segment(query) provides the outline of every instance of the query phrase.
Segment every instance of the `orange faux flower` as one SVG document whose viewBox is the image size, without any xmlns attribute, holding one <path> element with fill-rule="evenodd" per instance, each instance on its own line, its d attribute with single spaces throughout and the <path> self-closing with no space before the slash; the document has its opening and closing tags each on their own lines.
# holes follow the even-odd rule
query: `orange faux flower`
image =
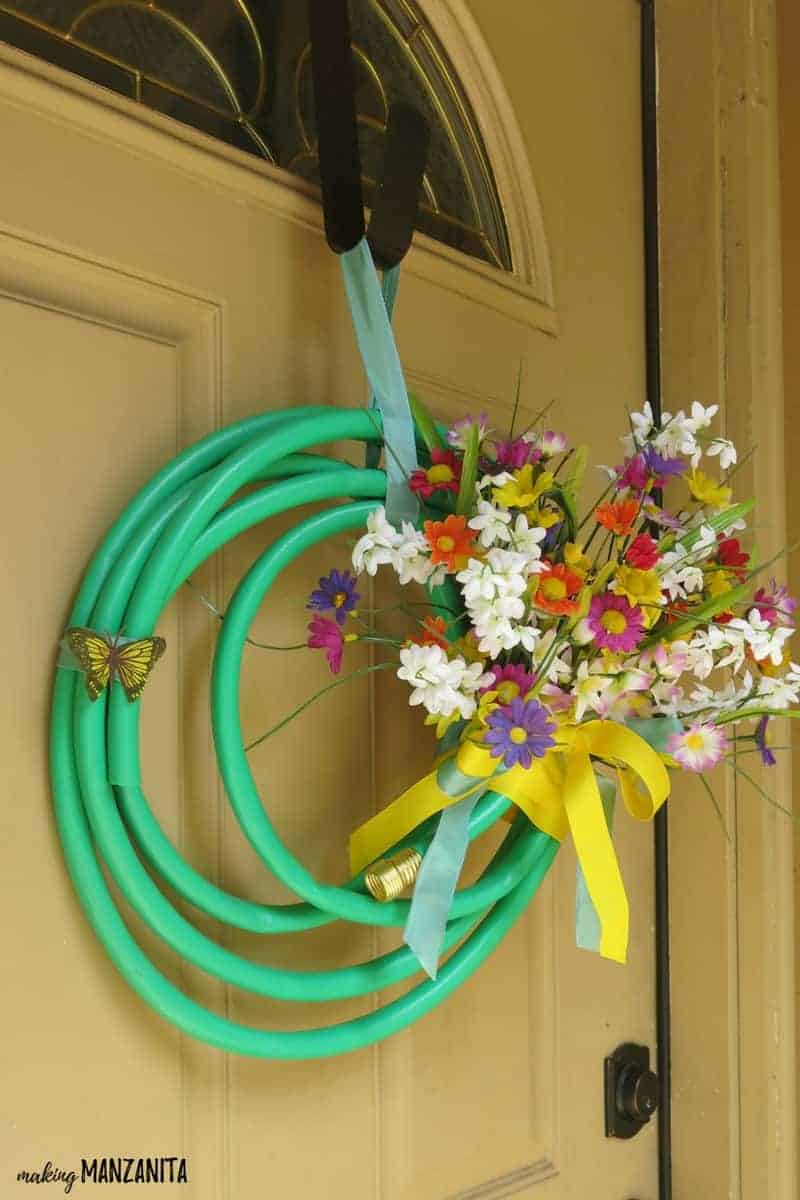
<svg viewBox="0 0 800 1200">
<path fill-rule="evenodd" d="M 446 650 L 449 645 L 447 634 L 447 623 L 443 617 L 437 617 L 427 616 L 422 623 L 422 630 L 419 634 L 408 637 L 409 642 L 420 645 L 438 645 Z"/>
<path fill-rule="evenodd" d="M 425 521 L 424 526 L 425 536 L 431 548 L 431 562 L 435 564 L 442 563 L 446 565 L 448 571 L 455 572 L 464 568 L 471 554 L 474 544 L 474 535 L 467 525 L 466 517 L 459 515 L 450 515 L 443 521 Z"/>
<path fill-rule="evenodd" d="M 598 523 L 619 536 L 628 536 L 633 530 L 634 525 L 639 515 L 641 506 L 639 500 L 629 499 L 614 503 L 608 502 L 599 506 L 594 513 L 595 519 Z"/>
<path fill-rule="evenodd" d="M 584 581 L 581 575 L 564 564 L 550 564 L 547 571 L 539 575 L 537 591 L 534 596 L 534 605 L 540 609 L 558 615 L 573 614 L 578 608 L 578 601 L 572 598 L 582 589 Z"/>
</svg>

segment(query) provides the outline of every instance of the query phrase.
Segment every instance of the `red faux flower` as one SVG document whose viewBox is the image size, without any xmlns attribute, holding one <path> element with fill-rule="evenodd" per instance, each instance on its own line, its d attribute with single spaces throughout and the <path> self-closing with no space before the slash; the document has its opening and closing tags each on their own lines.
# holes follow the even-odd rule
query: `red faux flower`
<svg viewBox="0 0 800 1200">
<path fill-rule="evenodd" d="M 451 450 L 432 449 L 431 454 L 431 464 L 429 468 L 418 468 L 411 475 L 408 485 L 412 491 L 427 499 L 436 491 L 449 491 L 458 494 L 461 474 L 461 462 Z"/>
<path fill-rule="evenodd" d="M 638 569 L 649 570 L 654 567 L 659 558 L 659 552 L 657 544 L 649 534 L 643 533 L 634 538 L 625 555 L 626 562 Z"/>
<path fill-rule="evenodd" d="M 734 538 L 727 538 L 719 533 L 718 538 L 718 558 L 721 565 L 731 570 L 740 580 L 744 578 L 749 561 L 749 555 L 741 549 L 738 539 Z"/>
</svg>

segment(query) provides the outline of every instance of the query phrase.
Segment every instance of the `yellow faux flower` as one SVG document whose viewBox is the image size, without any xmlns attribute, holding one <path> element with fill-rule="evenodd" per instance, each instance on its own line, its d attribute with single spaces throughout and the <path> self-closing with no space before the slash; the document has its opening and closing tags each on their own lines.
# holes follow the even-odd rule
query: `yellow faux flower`
<svg viewBox="0 0 800 1200">
<path fill-rule="evenodd" d="M 547 529 L 562 520 L 563 518 L 561 513 L 551 508 L 542 508 L 537 505 L 528 511 L 527 516 L 529 527 L 533 528 L 536 527 Z"/>
<path fill-rule="evenodd" d="M 590 569 L 591 563 L 590 559 L 585 555 L 582 545 L 577 543 L 569 542 L 565 544 L 563 552 L 565 562 L 575 570 L 585 574 Z"/>
<path fill-rule="evenodd" d="M 711 571 L 707 576 L 705 583 L 708 594 L 712 597 L 717 597 L 722 595 L 731 590 L 732 586 L 734 586 L 733 577 L 731 573 L 722 569 Z"/>
<path fill-rule="evenodd" d="M 691 495 L 700 502 L 714 507 L 722 508 L 730 502 L 733 490 L 697 469 L 693 469 L 687 481 Z"/>
<path fill-rule="evenodd" d="M 615 594 L 624 596 L 632 606 L 641 606 L 645 626 L 650 627 L 655 623 L 660 615 L 660 608 L 664 601 L 659 577 L 656 572 L 623 565 L 618 569 L 612 590 Z"/>
<path fill-rule="evenodd" d="M 552 486 L 554 477 L 551 472 L 542 472 L 534 483 L 533 476 L 533 465 L 528 464 L 513 473 L 513 478 L 501 486 L 493 488 L 493 498 L 495 503 L 505 508 L 527 509 L 532 507 L 540 496 Z"/>
</svg>

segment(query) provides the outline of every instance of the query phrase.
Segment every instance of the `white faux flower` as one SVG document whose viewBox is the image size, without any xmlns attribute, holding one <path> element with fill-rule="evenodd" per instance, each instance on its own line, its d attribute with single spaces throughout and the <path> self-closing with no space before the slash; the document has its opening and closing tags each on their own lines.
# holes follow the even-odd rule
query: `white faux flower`
<svg viewBox="0 0 800 1200">
<path fill-rule="evenodd" d="M 685 710 L 683 706 L 683 689 L 673 682 L 666 680 L 662 680 L 655 683 L 650 691 L 655 711 L 659 714 L 665 716 L 676 716 Z"/>
<path fill-rule="evenodd" d="M 753 687 L 753 681 L 751 673 L 746 671 L 739 686 L 732 678 L 722 687 L 712 688 L 702 685 L 696 688 L 682 706 L 682 712 L 688 715 L 704 711 L 715 712 L 732 711 L 749 698 Z"/>
<path fill-rule="evenodd" d="M 586 661 L 582 661 L 578 668 L 573 686 L 571 690 L 575 700 L 575 721 L 581 721 L 588 708 L 602 717 L 611 703 L 611 690 L 614 685 L 614 679 L 607 675 L 591 669 Z"/>
<path fill-rule="evenodd" d="M 704 590 L 704 578 L 702 569 L 689 561 L 689 555 L 683 546 L 679 546 L 673 551 L 665 552 L 659 564 L 659 574 L 662 589 L 667 592 L 671 600 L 682 599 L 695 592 Z"/>
<path fill-rule="evenodd" d="M 482 476 L 480 480 L 476 482 L 476 493 L 478 498 L 481 498 L 482 492 L 488 488 L 501 487 L 507 483 L 512 481 L 514 477 L 510 472 L 504 471 L 497 474 L 487 474 Z"/>
<path fill-rule="evenodd" d="M 518 626 L 519 642 L 528 653 L 533 653 L 541 636 L 541 630 L 537 627 L 533 625 Z"/>
<path fill-rule="evenodd" d="M 394 550 L 403 541 L 402 536 L 387 519 L 384 506 L 380 506 L 367 516 L 367 531 L 358 541 L 353 551 L 352 561 L 356 574 L 366 570 L 369 575 L 374 576 L 379 565 L 391 564 Z"/>
<path fill-rule="evenodd" d="M 525 566 L 525 560 L 523 556 L 512 551 L 492 548 L 484 560 L 469 559 L 467 566 L 457 574 L 457 581 L 462 584 L 463 595 L 468 608 L 472 608 L 478 600 L 492 600 L 496 597 L 520 596 L 526 591 L 526 579 L 522 572 Z"/>
<path fill-rule="evenodd" d="M 504 651 L 510 650 L 519 644 L 520 640 L 519 628 L 513 624 L 511 620 L 500 616 L 492 616 L 479 626 L 476 624 L 475 630 L 479 640 L 478 645 L 481 652 L 488 655 L 492 658 L 496 658 Z"/>
<path fill-rule="evenodd" d="M 785 641 L 795 632 L 793 626 L 772 626 L 762 616 L 758 608 L 753 607 L 748 614 L 747 619 L 735 618 L 729 622 L 729 629 L 740 631 L 744 639 L 749 645 L 756 660 L 761 661 L 769 658 L 773 665 L 780 666 L 783 661 Z"/>
<path fill-rule="evenodd" d="M 797 705 L 800 699 L 800 680 L 791 672 L 781 678 L 763 676 L 759 682 L 758 691 L 758 705 L 779 711 Z"/>
<path fill-rule="evenodd" d="M 660 430 L 654 435 L 653 442 L 656 449 L 663 455 L 667 457 L 674 457 L 679 454 L 695 455 L 698 451 L 695 435 L 697 425 L 691 418 L 687 418 L 681 409 L 677 414 L 673 415 L 667 412 L 662 413 L 662 422 Z"/>
<path fill-rule="evenodd" d="M 462 717 L 467 718 L 473 715 L 476 709 L 475 692 L 490 682 L 490 677 L 484 674 L 482 663 L 467 664 L 461 656 L 450 660 L 440 645 L 409 645 L 402 648 L 400 652 L 401 665 L 397 671 L 398 677 L 408 683 L 412 690 L 409 701 L 410 705 L 423 705 L 433 715 L 449 716 L 458 711 Z"/>
<path fill-rule="evenodd" d="M 509 526 L 511 519 L 511 513 L 507 510 L 493 506 L 490 502 L 480 499 L 477 504 L 477 514 L 468 521 L 469 527 L 479 532 L 479 540 L 484 547 L 491 547 L 497 542 L 509 543 L 510 537 Z"/>
<path fill-rule="evenodd" d="M 711 629 L 704 629 L 696 632 L 689 644 L 687 650 L 687 669 L 699 679 L 705 679 L 714 668 L 714 655 L 719 646 L 711 638 Z"/>
<path fill-rule="evenodd" d="M 541 561 L 541 544 L 547 535 L 547 531 L 539 526 L 530 527 L 525 515 L 521 512 L 516 518 L 511 534 L 511 542 L 513 550 L 520 554 L 525 560 L 525 570 L 529 575 L 542 571 L 544 567 Z"/>
<path fill-rule="evenodd" d="M 653 415 L 651 406 L 649 402 L 645 402 L 641 413 L 635 412 L 630 412 L 630 420 L 633 433 L 625 435 L 622 439 L 626 449 L 629 453 L 645 445 L 653 428 Z"/>
<path fill-rule="evenodd" d="M 479 633 L 491 623 L 498 620 L 511 621 L 518 621 L 522 619 L 525 613 L 525 602 L 521 597 L 508 595 L 504 596 L 495 596 L 490 599 L 483 597 L 478 597 L 467 608 L 474 627 Z"/>
<path fill-rule="evenodd" d="M 689 421 L 695 433 L 710 426 L 712 420 L 718 411 L 719 405 L 712 405 L 705 407 L 698 402 L 693 402 Z"/>
<path fill-rule="evenodd" d="M 733 442 L 726 439 L 717 437 L 712 440 L 706 451 L 707 455 L 712 457 L 719 456 L 720 466 L 722 470 L 726 470 L 737 463 L 737 452 Z"/>
</svg>

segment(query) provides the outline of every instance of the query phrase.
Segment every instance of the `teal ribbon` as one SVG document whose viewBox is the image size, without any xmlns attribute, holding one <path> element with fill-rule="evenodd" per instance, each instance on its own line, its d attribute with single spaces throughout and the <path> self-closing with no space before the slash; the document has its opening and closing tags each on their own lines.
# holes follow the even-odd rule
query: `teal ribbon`
<svg viewBox="0 0 800 1200">
<path fill-rule="evenodd" d="M 579 948 L 599 952 L 601 936 L 601 924 L 588 890 L 582 869 L 578 864 L 576 883 L 575 916 L 575 933 L 576 943 Z M 596 775 L 597 782 L 609 830 L 613 831 L 613 822 L 616 794 L 616 782 L 604 776 Z"/>
<path fill-rule="evenodd" d="M 372 392 L 371 407 L 377 407 L 382 416 L 387 481 L 386 500 L 387 517 L 395 526 L 405 520 L 416 524 L 419 513 L 418 501 L 408 487 L 408 480 L 418 465 L 413 420 L 401 365 L 390 322 L 399 280 L 399 269 L 395 267 L 385 273 L 380 284 L 367 240 L 363 238 L 356 246 L 340 255 L 346 292 L 359 349 Z"/>
<path fill-rule="evenodd" d="M 576 943 L 579 948 L 599 952 L 601 933 L 600 921 L 589 894 L 583 873 L 579 864 L 577 870 L 575 916 Z M 683 732 L 683 726 L 677 718 L 666 717 L 644 719 L 632 718 L 625 722 L 628 728 L 641 737 L 657 752 L 666 754 L 669 737 L 676 733 Z M 609 829 L 612 830 L 616 795 L 616 784 L 612 779 L 597 775 L 597 780 Z"/>
<path fill-rule="evenodd" d="M 475 805 L 490 786 L 491 778 L 479 780 L 461 773 L 451 758 L 440 764 L 437 774 L 437 782 L 440 788 L 450 796 L 460 795 L 480 783 L 478 790 L 442 811 L 435 834 L 425 854 L 417 875 L 403 938 L 431 979 L 436 979 L 439 961 L 453 898 L 469 844 L 469 821 Z"/>
</svg>

